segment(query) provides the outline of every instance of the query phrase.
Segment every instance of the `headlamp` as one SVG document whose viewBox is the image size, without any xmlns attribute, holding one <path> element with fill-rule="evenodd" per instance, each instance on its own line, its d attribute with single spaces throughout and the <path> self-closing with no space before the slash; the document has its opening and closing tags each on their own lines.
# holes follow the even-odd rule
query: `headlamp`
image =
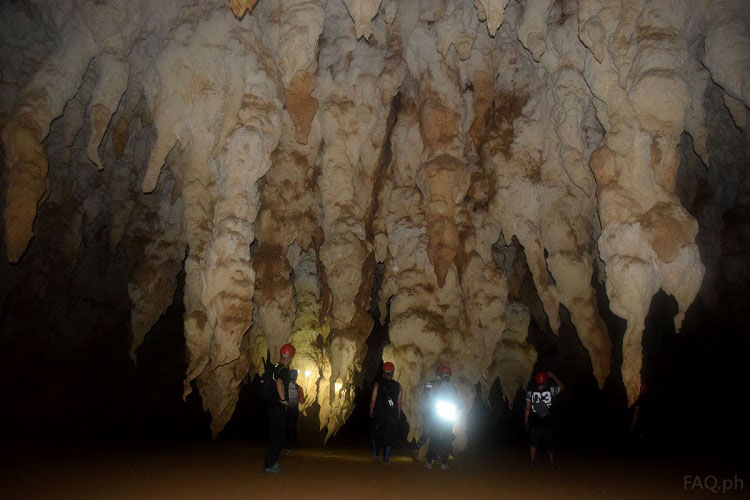
<svg viewBox="0 0 750 500">
<path fill-rule="evenodd" d="M 455 404 L 447 401 L 438 400 L 435 405 L 435 409 L 438 416 L 444 420 L 450 422 L 454 422 L 457 417 L 457 410 Z"/>
</svg>

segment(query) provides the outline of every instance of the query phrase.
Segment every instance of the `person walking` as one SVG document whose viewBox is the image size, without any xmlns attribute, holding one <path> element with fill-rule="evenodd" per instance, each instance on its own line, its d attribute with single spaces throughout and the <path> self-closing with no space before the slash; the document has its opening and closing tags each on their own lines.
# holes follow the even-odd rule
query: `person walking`
<svg viewBox="0 0 750 500">
<path fill-rule="evenodd" d="M 402 407 L 402 393 L 400 384 L 393 380 L 395 365 L 391 362 L 384 362 L 383 367 L 382 377 L 374 384 L 371 397 L 369 413 L 372 422 L 371 443 L 373 460 L 377 461 L 379 457 L 379 449 L 382 445 L 384 450 L 383 457 L 383 465 L 389 465 L 392 448 L 396 445 L 398 438 L 399 421 Z"/>
<path fill-rule="evenodd" d="M 291 375 L 289 367 L 296 352 L 294 346 L 287 343 L 280 348 L 280 361 L 273 366 L 272 376 L 273 382 L 270 388 L 271 393 L 268 403 L 268 413 L 270 432 L 269 441 L 264 463 L 264 472 L 269 473 L 280 473 L 281 469 L 277 461 L 284 445 L 287 425 L 287 410 L 289 406 L 288 391 Z"/>
<path fill-rule="evenodd" d="M 536 385 L 527 391 L 524 418 L 525 427 L 530 435 L 529 453 L 530 457 L 530 465 L 534 466 L 537 448 L 543 442 L 550 462 L 550 466 L 554 468 L 554 452 L 552 408 L 553 400 L 564 388 L 563 383 L 551 372 L 538 372 L 535 376 Z M 548 378 L 552 378 L 557 385 L 551 387 Z"/>
</svg>

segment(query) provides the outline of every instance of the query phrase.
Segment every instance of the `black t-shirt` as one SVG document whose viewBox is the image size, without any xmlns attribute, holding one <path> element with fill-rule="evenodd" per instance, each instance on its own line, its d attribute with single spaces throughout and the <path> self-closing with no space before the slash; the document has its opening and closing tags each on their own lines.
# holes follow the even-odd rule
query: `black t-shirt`
<svg viewBox="0 0 750 500">
<path fill-rule="evenodd" d="M 560 392 L 560 387 L 546 385 L 540 389 L 535 386 L 527 391 L 526 400 L 530 402 L 531 417 L 543 419 L 550 415 L 549 414 L 553 403 L 553 397 L 557 396 Z M 544 405 L 547 409 L 544 415 L 539 415 L 539 405 Z"/>
<path fill-rule="evenodd" d="M 291 378 L 290 369 L 286 366 L 278 362 L 274 367 L 273 375 L 274 381 L 280 378 L 282 380 L 282 384 L 284 388 L 284 398 L 288 400 L 288 386 Z M 273 390 L 274 397 L 274 401 L 279 401 L 278 390 Z"/>
<path fill-rule="evenodd" d="M 399 416 L 397 403 L 400 390 L 400 384 L 393 380 L 382 378 L 378 382 L 378 392 L 374 412 L 375 418 L 379 420 L 398 420 Z"/>
</svg>

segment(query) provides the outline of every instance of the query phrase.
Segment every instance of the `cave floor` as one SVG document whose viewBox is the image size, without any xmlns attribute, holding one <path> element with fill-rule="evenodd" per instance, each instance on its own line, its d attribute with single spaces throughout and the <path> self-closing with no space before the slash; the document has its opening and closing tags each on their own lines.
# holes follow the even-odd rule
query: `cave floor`
<svg viewBox="0 0 750 500">
<path fill-rule="evenodd" d="M 528 467 L 523 449 L 509 450 L 501 454 L 465 456 L 451 463 L 450 470 L 428 469 L 402 454 L 395 453 L 390 468 L 371 462 L 367 450 L 329 447 L 297 450 L 279 460 L 285 472 L 277 475 L 265 474 L 262 469 L 264 449 L 257 445 L 233 442 L 209 444 L 181 444 L 173 446 L 137 447 L 60 448 L 42 453 L 28 450 L 4 458 L 0 472 L 0 499 L 35 498 L 116 499 L 147 498 L 214 499 L 253 498 L 304 499 L 310 498 L 390 500 L 404 498 L 444 499 L 523 498 L 697 498 L 721 495 L 722 481 L 732 478 L 734 487 L 725 494 L 743 495 L 736 477 L 750 486 L 750 474 L 723 466 L 687 460 L 641 462 L 620 457 L 560 453 L 556 470 L 549 469 L 544 456 L 533 469 Z M 714 494 L 691 476 L 714 476 L 719 488 Z M 685 488 L 686 474 L 692 483 Z"/>
</svg>

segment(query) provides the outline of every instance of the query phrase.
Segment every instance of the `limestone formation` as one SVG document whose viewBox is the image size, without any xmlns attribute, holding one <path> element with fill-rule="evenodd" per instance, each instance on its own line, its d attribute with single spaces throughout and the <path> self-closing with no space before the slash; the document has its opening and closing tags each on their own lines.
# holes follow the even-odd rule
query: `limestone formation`
<svg viewBox="0 0 750 500">
<path fill-rule="evenodd" d="M 93 255 L 109 255 L 112 264 L 98 267 L 121 275 L 130 300 L 131 357 L 172 302 L 184 270 L 185 397 L 196 387 L 216 435 L 231 418 L 245 376 L 258 372 L 268 352 L 275 361 L 280 346 L 291 341 L 298 349 L 294 364 L 308 398 L 303 406 L 330 438 L 352 413 L 356 389 L 366 383 L 368 340 L 375 321 L 388 322 L 388 345 L 375 347 L 396 366 L 412 438 L 422 433 L 419 393 L 439 362 L 450 363 L 466 415 L 479 385 L 485 400 L 498 378 L 508 401 L 527 383 L 538 357 L 527 336 L 532 323 L 553 341 L 568 317 L 589 357 L 593 374 L 602 388 L 613 370 L 620 370 L 630 403 L 637 397 L 643 365 L 643 332 L 652 297 L 661 289 L 677 300 L 677 330 L 698 293 L 705 304 L 742 316 L 742 303 L 718 299 L 746 282 L 743 218 L 749 202 L 750 24 L 745 0 L 701 0 L 689 3 L 666 0 L 174 0 L 161 1 L 31 0 L 0 5 L 0 135 L 3 147 L 3 229 L 7 258 L 19 275 L 28 274 L 28 298 L 48 296 L 56 267 L 71 276 L 91 272 Z M 605 308 L 626 321 L 621 365 L 610 367 L 612 345 L 620 342 L 603 313 Z M 456 448 L 466 442 L 465 420 L 458 420 Z M 524 295 L 518 292 L 521 267 L 527 277 Z"/>
</svg>

